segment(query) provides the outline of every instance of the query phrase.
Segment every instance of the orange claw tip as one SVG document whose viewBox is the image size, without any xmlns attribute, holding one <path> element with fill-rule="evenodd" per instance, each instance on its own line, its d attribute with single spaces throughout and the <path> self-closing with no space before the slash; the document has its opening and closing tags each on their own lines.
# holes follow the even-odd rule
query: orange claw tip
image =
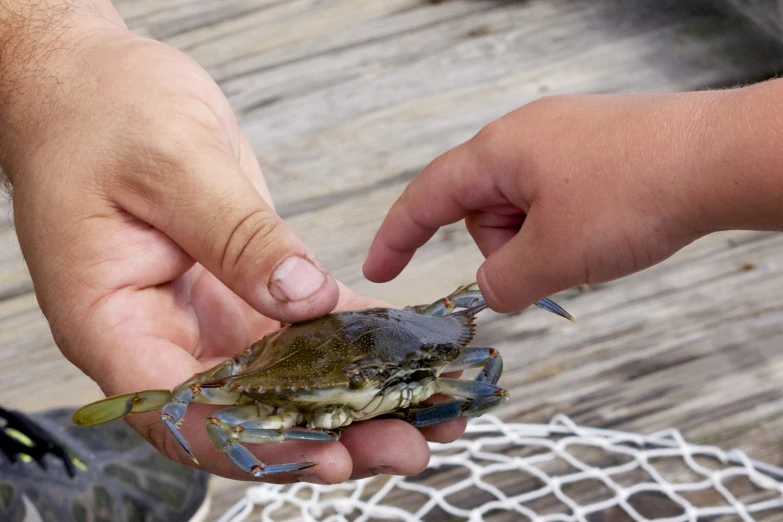
<svg viewBox="0 0 783 522">
<path fill-rule="evenodd" d="M 152 411 L 160 408 L 171 401 L 171 392 L 167 390 L 148 390 L 150 391 L 136 392 L 107 398 L 87 405 L 76 411 L 71 419 L 75 425 L 88 426 L 109 422 L 120 418 L 130 413 L 138 413 Z"/>
<path fill-rule="evenodd" d="M 510 395 L 508 391 L 503 389 L 499 389 L 501 390 L 497 390 L 493 395 L 498 396 L 506 400 L 510 398 Z"/>
</svg>

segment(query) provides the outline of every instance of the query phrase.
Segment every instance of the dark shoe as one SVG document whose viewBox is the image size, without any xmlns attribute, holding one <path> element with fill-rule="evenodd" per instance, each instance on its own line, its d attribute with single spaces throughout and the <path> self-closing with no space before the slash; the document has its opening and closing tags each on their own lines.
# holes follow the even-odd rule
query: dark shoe
<svg viewBox="0 0 783 522">
<path fill-rule="evenodd" d="M 122 420 L 89 428 L 72 425 L 71 418 L 74 410 L 66 409 L 52 410 L 28 416 L 0 408 L 0 522 L 193 522 L 205 520 L 209 509 L 207 490 L 208 474 L 174 463 L 158 452 Z"/>
</svg>

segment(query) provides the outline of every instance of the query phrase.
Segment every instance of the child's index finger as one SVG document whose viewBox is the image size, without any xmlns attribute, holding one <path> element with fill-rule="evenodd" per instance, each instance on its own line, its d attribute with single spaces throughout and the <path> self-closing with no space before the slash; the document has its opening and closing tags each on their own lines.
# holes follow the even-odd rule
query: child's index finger
<svg viewBox="0 0 783 522">
<path fill-rule="evenodd" d="M 498 192 L 492 184 L 491 177 L 480 169 L 473 149 L 468 142 L 442 155 L 425 168 L 420 175 L 411 182 L 390 209 L 374 239 L 363 267 L 364 276 L 375 282 L 386 282 L 397 276 L 407 265 L 418 248 L 424 245 L 441 227 L 464 219 L 470 211 L 482 209 L 497 204 Z"/>
<path fill-rule="evenodd" d="M 409 203 L 404 194 L 392 207 L 384 220 L 373 241 L 366 260 L 363 266 L 363 273 L 370 280 L 376 282 L 385 282 L 391 280 L 403 270 L 419 247 L 425 244 L 442 225 L 433 223 L 429 224 L 425 221 L 420 208 L 414 203 Z"/>
</svg>

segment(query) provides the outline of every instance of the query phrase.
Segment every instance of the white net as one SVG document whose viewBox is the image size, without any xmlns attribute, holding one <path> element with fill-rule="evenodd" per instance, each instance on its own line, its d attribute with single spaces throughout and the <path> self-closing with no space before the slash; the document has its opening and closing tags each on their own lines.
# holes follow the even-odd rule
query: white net
<svg viewBox="0 0 783 522">
<path fill-rule="evenodd" d="M 745 453 L 687 443 L 677 430 L 668 430 L 647 436 L 616 431 L 579 427 L 566 416 L 557 416 L 547 425 L 507 424 L 488 414 L 470 422 L 464 438 L 447 445 L 432 444 L 432 459 L 426 471 L 414 477 L 382 476 L 338 485 L 322 486 L 301 483 L 285 486 L 265 484 L 248 488 L 245 497 L 220 518 L 220 522 L 238 522 L 247 520 L 280 521 L 366 522 L 385 521 L 425 522 L 488 521 L 594 522 L 613 521 L 783 521 L 783 469 L 749 459 Z"/>
</svg>

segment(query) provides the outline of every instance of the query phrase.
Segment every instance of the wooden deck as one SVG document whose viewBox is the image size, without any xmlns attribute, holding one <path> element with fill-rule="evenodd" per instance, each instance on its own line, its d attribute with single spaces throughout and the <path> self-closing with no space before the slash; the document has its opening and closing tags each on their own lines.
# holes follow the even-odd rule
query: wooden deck
<svg viewBox="0 0 783 522">
<path fill-rule="evenodd" d="M 280 212 L 340 279 L 357 291 L 400 305 L 432 301 L 473 278 L 482 257 L 461 225 L 443 229 L 394 283 L 375 286 L 362 279 L 360 267 L 373 234 L 392 201 L 427 162 L 510 110 L 543 95 L 578 92 L 664 91 L 738 85 L 774 74 L 783 63 L 783 53 L 744 20 L 715 13 L 697 2 L 625 0 L 328 0 L 116 0 L 117 5 L 135 31 L 162 40 L 190 54 L 213 74 L 230 99 L 260 159 Z M 680 428 L 689 440 L 742 449 L 756 459 L 783 466 L 783 235 L 734 231 L 705 238 L 656 268 L 619 281 L 561 295 L 559 300 L 579 319 L 575 325 L 536 311 L 510 316 L 484 315 L 478 341 L 501 349 L 507 364 L 502 383 L 514 397 L 499 413 L 509 421 L 546 422 L 554 413 L 565 413 L 581 424 L 648 433 L 668 427 Z M 10 222 L 10 205 L 2 201 L 0 208 L 0 371 L 4 406 L 30 411 L 62 405 L 78 405 L 99 397 L 98 388 L 58 354 L 38 307 Z M 243 484 L 217 480 L 216 508 L 223 510 L 242 495 Z"/>
</svg>

